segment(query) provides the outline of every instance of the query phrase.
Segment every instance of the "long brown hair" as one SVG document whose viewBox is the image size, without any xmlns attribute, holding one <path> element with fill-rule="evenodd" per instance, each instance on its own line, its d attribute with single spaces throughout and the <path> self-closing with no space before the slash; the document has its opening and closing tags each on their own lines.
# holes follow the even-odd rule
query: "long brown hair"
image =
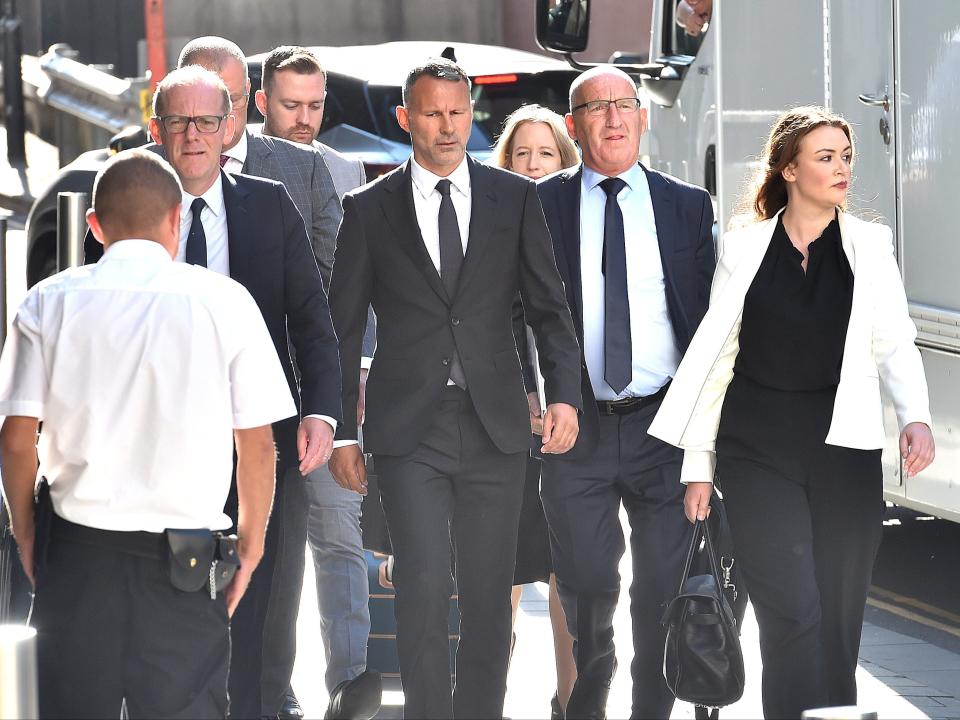
<svg viewBox="0 0 960 720">
<path fill-rule="evenodd" d="M 787 185 L 781 173 L 797 158 L 803 138 L 818 127 L 829 126 L 842 129 L 853 149 L 853 136 L 850 126 L 844 118 L 821 107 L 811 106 L 801 106 L 786 111 L 774 123 L 764 149 L 756 191 L 749 203 L 757 221 L 772 217 L 787 204 Z"/>
</svg>

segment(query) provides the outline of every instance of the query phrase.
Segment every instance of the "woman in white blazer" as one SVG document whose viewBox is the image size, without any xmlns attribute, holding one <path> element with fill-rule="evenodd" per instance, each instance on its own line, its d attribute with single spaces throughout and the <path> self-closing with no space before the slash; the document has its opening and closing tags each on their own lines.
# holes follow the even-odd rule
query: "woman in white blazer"
<svg viewBox="0 0 960 720">
<path fill-rule="evenodd" d="M 758 619 L 763 666 L 763 700 L 765 717 L 798 717 L 805 708 L 856 704 L 855 674 L 865 600 L 881 532 L 882 492 L 881 450 L 885 442 L 880 386 L 882 380 L 897 412 L 904 471 L 913 476 L 932 462 L 934 451 L 925 378 L 888 227 L 859 220 L 843 211 L 851 177 L 852 133 L 845 119 L 818 108 L 802 107 L 787 112 L 776 121 L 765 148 L 762 178 L 753 201 L 756 223 L 723 235 L 709 306 L 649 433 L 685 450 L 681 480 L 687 484 L 685 507 L 690 521 L 707 516 L 715 471 L 722 489 L 736 551 Z"/>
</svg>

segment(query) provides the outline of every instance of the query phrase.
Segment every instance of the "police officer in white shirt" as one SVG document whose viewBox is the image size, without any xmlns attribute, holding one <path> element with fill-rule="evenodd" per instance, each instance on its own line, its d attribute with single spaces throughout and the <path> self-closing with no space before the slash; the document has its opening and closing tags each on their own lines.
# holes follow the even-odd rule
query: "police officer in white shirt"
<svg viewBox="0 0 960 720">
<path fill-rule="evenodd" d="M 275 455 L 271 423 L 295 414 L 296 408 L 260 312 L 245 288 L 226 276 L 173 261 L 179 240 L 181 186 L 168 164 L 151 153 L 132 150 L 109 161 L 97 176 L 89 225 L 107 250 L 98 264 L 67 270 L 32 288 L 18 312 L 0 362 L 0 415 L 6 415 L 0 435 L 3 483 L 24 568 L 36 590 L 33 620 L 37 630 L 41 717 L 117 717 L 125 700 L 129 717 L 225 717 L 227 710 L 226 680 L 230 654 L 229 619 L 261 557 L 274 486 Z M 231 479 L 234 440 L 238 459 L 239 541 L 236 546 L 212 533 L 232 524 L 223 509 Z M 48 479 L 51 514 L 33 510 L 35 477 Z M 229 568 L 241 563 L 229 584 Z"/>
</svg>

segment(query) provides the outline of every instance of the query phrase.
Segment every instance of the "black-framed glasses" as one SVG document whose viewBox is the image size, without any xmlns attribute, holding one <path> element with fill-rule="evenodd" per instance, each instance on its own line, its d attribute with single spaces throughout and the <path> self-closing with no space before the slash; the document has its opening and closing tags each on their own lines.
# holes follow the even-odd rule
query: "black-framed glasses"
<svg viewBox="0 0 960 720">
<path fill-rule="evenodd" d="M 180 134 L 185 133 L 191 121 L 199 133 L 216 133 L 220 128 L 223 120 L 226 119 L 227 115 L 201 115 L 195 116 L 173 115 L 161 116 L 156 118 L 162 125 L 167 132 L 173 134 Z"/>
<path fill-rule="evenodd" d="M 602 115 L 606 114 L 611 104 L 614 104 L 620 113 L 632 113 L 637 111 L 641 108 L 641 103 L 639 99 L 634 97 L 609 100 L 593 100 L 574 106 L 571 110 L 572 113 L 585 108 L 588 114 L 593 115 Z"/>
</svg>

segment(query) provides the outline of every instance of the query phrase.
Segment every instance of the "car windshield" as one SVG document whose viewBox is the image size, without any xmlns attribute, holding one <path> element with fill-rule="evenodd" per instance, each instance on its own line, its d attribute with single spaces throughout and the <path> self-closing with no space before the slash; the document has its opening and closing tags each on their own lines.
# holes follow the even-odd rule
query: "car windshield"
<svg viewBox="0 0 960 720">
<path fill-rule="evenodd" d="M 522 105 L 536 103 L 552 109 L 561 114 L 567 111 L 569 85 L 577 74 L 572 71 L 549 71 L 536 74 L 496 76 L 488 76 L 473 84 L 474 122 L 467 150 L 476 151 L 490 150 L 507 116 Z M 409 144 L 409 136 L 397 125 L 394 109 L 402 100 L 400 87 L 370 85 L 330 73 L 328 77 L 328 93 L 324 120 L 321 133 L 339 124 L 348 124 L 395 142 Z"/>
</svg>

